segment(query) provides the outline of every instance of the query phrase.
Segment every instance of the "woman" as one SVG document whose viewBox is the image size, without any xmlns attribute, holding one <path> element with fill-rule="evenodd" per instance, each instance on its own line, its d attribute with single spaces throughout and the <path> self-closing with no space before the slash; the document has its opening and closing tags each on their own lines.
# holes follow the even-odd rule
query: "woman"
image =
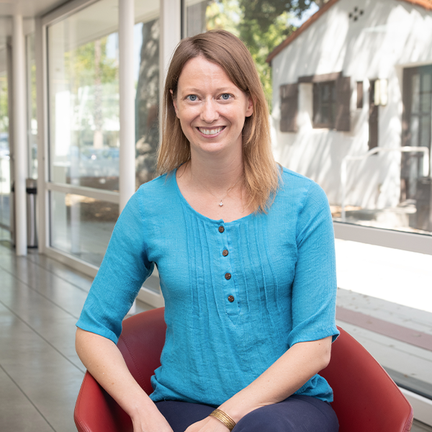
<svg viewBox="0 0 432 432">
<path fill-rule="evenodd" d="M 135 432 L 195 432 L 338 431 L 337 419 L 330 405 L 332 390 L 324 379 L 316 374 L 329 363 L 331 343 L 338 333 L 335 323 L 335 298 L 336 288 L 332 223 L 327 200 L 321 189 L 310 180 L 278 166 L 273 159 L 269 134 L 268 113 L 262 88 L 250 54 L 240 40 L 226 31 L 211 31 L 182 41 L 174 54 L 167 76 L 164 97 L 164 130 L 158 165 L 163 175 L 140 187 L 119 217 L 103 262 L 93 284 L 78 324 L 77 351 L 87 369 L 131 417 Z M 166 339 L 160 366 L 152 378 L 154 392 L 148 397 L 132 378 L 115 344 L 121 332 L 121 323 L 145 279 L 157 265 L 165 303 Z"/>
</svg>

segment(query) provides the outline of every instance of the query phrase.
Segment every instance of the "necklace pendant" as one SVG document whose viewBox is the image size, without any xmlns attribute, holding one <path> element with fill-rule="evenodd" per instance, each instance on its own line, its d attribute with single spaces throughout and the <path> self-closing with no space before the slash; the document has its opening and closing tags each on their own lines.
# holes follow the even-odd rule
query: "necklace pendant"
<svg viewBox="0 0 432 432">
<path fill-rule="evenodd" d="M 220 207 L 224 206 L 223 205 L 222 199 L 219 204 Z"/>
</svg>

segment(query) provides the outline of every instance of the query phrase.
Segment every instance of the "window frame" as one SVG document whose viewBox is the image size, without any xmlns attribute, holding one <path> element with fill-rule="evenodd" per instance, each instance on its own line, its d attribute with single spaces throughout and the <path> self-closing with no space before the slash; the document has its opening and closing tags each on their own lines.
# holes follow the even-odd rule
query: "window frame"
<svg viewBox="0 0 432 432">
<path fill-rule="evenodd" d="M 351 132 L 351 98 L 352 94 L 351 77 L 343 76 L 343 72 L 335 72 L 337 73 L 332 73 L 298 77 L 298 83 L 306 83 L 313 84 L 314 86 L 313 92 L 312 127 L 315 129 L 322 129 L 324 128 L 336 130 L 342 132 Z M 334 121 L 327 123 L 316 122 L 316 88 L 320 87 L 315 85 L 317 84 L 329 83 L 330 82 L 335 82 L 335 98 Z"/>
</svg>

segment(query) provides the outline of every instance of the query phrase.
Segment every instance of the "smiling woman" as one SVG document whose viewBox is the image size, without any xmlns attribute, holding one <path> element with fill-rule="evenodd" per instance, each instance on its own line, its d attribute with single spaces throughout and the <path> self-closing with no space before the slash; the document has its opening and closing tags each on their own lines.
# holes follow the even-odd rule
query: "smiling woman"
<svg viewBox="0 0 432 432">
<path fill-rule="evenodd" d="M 339 423 L 329 403 L 334 396 L 326 380 L 317 373 L 329 363 L 331 343 L 338 335 L 335 320 L 336 285 L 333 230 L 328 202 L 322 190 L 312 181 L 278 166 L 272 157 L 269 134 L 268 112 L 263 91 L 251 57 L 241 41 L 227 31 L 213 31 L 183 40 L 176 49 L 166 78 L 163 139 L 159 157 L 161 176 L 140 187 L 124 209 L 115 227 L 106 255 L 91 289 L 78 324 L 77 351 L 90 372 L 132 418 L 135 432 L 295 432 L 337 432 Z M 133 379 L 115 345 L 121 332 L 121 323 L 144 281 L 152 272 L 157 265 L 165 303 L 166 338 L 160 365 L 152 378 L 153 392 L 148 396 Z"/>
<path fill-rule="evenodd" d="M 251 97 L 244 93 L 232 83 L 222 68 L 216 64 L 210 62 L 203 57 L 199 56 L 188 61 L 184 67 L 179 80 L 177 92 L 172 101 L 183 132 L 190 143 L 191 153 L 196 152 L 195 158 L 202 152 L 221 152 L 229 146 L 230 157 L 242 158 L 242 132 L 246 117 L 252 116 L 253 110 Z"/>
<path fill-rule="evenodd" d="M 173 98 L 173 104 L 182 130 L 190 145 L 191 158 L 196 164 L 185 164 L 178 171 L 178 185 L 183 195 L 195 210 L 209 217 L 223 217 L 232 220 L 245 216 L 255 210 L 242 201 L 242 184 L 240 180 L 243 176 L 243 140 L 242 133 L 246 119 L 253 114 L 253 107 L 252 98 L 234 85 L 225 72 L 220 66 L 207 60 L 201 55 L 188 61 L 185 65 L 179 79 L 177 91 Z M 211 158 L 211 165 L 222 173 L 231 167 L 239 169 L 237 178 L 233 177 L 233 183 L 229 185 L 223 182 L 218 182 L 215 188 L 210 185 L 209 176 L 201 174 L 201 180 L 198 184 L 195 180 L 200 174 L 197 169 L 197 162 L 205 163 L 207 158 Z M 219 207 L 223 207 L 225 198 L 229 203 L 231 211 L 229 216 L 225 208 L 215 215 L 214 210 L 214 196 L 219 202 Z M 202 191 L 211 193 L 202 195 Z"/>
<path fill-rule="evenodd" d="M 158 167 L 161 174 L 170 172 L 191 159 L 192 146 L 186 133 L 182 128 L 182 120 L 179 116 L 181 98 L 188 97 L 190 102 L 201 107 L 200 119 L 204 124 L 198 125 L 209 131 L 209 120 L 214 130 L 214 119 L 210 116 L 220 116 L 223 106 L 232 107 L 238 117 L 235 123 L 242 123 L 242 165 L 241 170 L 244 177 L 244 187 L 247 193 L 249 211 L 266 211 L 279 184 L 279 176 L 271 149 L 270 130 L 268 119 L 268 109 L 261 83 L 251 56 L 244 44 L 230 33 L 223 31 L 210 31 L 182 41 L 175 52 L 167 75 L 164 96 L 164 131 L 158 161 Z M 225 181 L 219 179 L 216 183 L 226 190 L 234 183 L 227 181 L 226 171 L 221 176 Z M 201 84 L 197 86 L 197 75 L 201 75 Z M 237 112 L 242 101 L 247 105 Z M 198 99 L 193 103 L 190 99 L 192 94 Z M 202 96 L 197 90 L 208 93 Z M 231 166 L 234 161 L 227 157 Z M 204 96 L 208 98 L 199 102 Z M 221 100 L 228 96 L 228 100 Z M 189 88 L 183 89 L 187 84 Z M 177 94 L 181 90 L 181 96 Z"/>
</svg>

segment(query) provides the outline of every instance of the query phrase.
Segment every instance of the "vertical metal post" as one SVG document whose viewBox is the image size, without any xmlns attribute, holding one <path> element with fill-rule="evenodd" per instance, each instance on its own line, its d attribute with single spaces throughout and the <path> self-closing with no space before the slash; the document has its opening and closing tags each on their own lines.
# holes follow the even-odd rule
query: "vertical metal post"
<svg viewBox="0 0 432 432">
<path fill-rule="evenodd" d="M 46 53 L 45 44 L 46 42 L 45 29 L 42 24 L 41 18 L 36 18 L 35 25 L 35 50 L 36 72 L 36 81 L 37 89 L 36 93 L 37 101 L 38 147 L 38 177 L 37 181 L 38 199 L 38 204 L 37 208 L 38 214 L 38 249 L 40 253 L 44 253 L 49 243 L 48 237 L 49 229 L 49 225 L 48 192 L 46 188 L 46 183 L 49 179 L 48 175 L 48 146 L 46 141 L 48 124 L 47 119 L 47 99 L 46 76 Z"/>
<path fill-rule="evenodd" d="M 15 206 L 16 252 L 17 256 L 25 256 L 27 252 L 26 200 L 26 187 L 25 182 L 27 174 L 27 142 L 26 138 L 27 124 L 27 119 L 26 100 L 25 93 L 26 89 L 25 68 L 25 43 L 23 29 L 23 20 L 22 15 L 13 15 L 13 33 L 12 46 L 13 50 L 12 54 L 13 60 L 13 108 L 14 118 L 13 127 L 14 147 L 15 201 Z"/>
<path fill-rule="evenodd" d="M 134 61 L 133 55 L 134 33 L 134 0 L 119 0 L 119 82 L 120 104 L 120 155 L 119 178 L 119 196 L 120 212 L 121 212 L 135 191 L 135 114 Z M 136 311 L 136 303 L 134 302 L 128 314 L 134 314 Z"/>
<path fill-rule="evenodd" d="M 133 54 L 134 32 L 134 0 L 119 0 L 119 82 L 120 104 L 120 155 L 119 178 L 119 186 L 120 212 L 123 209 L 129 199 L 135 191 L 135 115 L 134 62 Z"/>
</svg>

